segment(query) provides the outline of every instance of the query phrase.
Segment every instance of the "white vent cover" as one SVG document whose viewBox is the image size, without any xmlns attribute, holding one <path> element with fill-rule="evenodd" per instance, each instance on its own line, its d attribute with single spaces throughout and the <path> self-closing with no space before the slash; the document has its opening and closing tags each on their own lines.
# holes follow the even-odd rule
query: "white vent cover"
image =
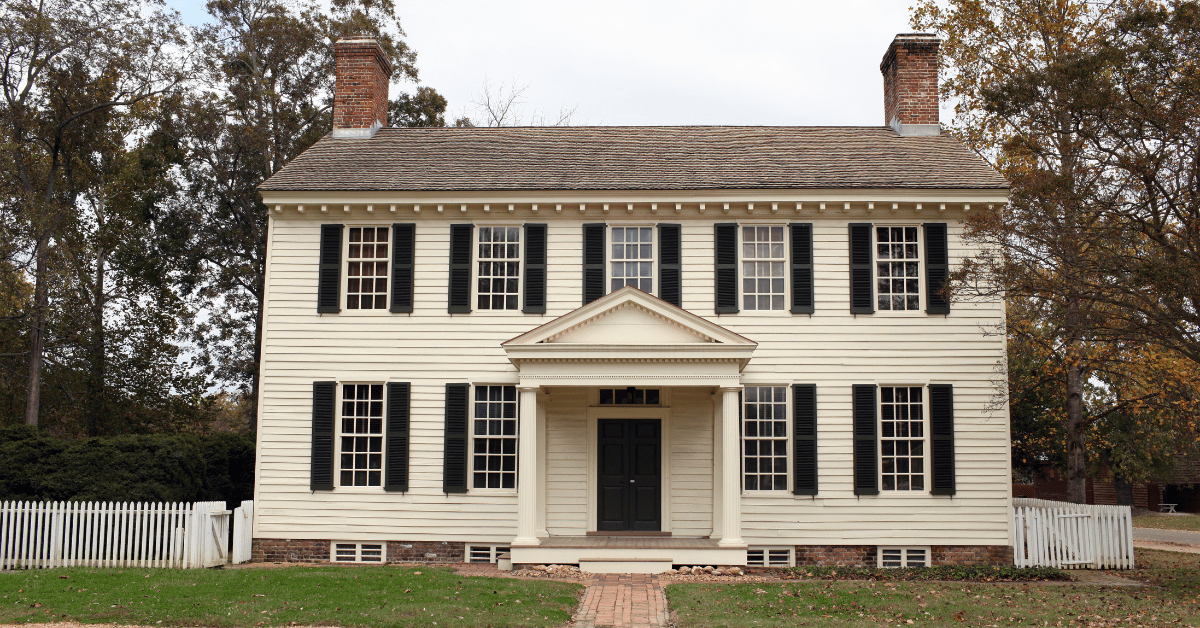
<svg viewBox="0 0 1200 628">
<path fill-rule="evenodd" d="M 331 546 L 331 562 L 380 563 L 385 562 L 385 544 L 378 543 L 335 542 Z"/>
<path fill-rule="evenodd" d="M 465 562 L 472 563 L 496 563 L 499 555 L 510 552 L 510 548 L 506 546 L 478 545 L 466 545 L 466 551 Z"/>
<path fill-rule="evenodd" d="M 772 567 L 789 567 L 794 565 L 793 560 L 793 548 L 787 547 L 750 547 L 747 552 L 747 566 Z"/>
<path fill-rule="evenodd" d="M 878 547 L 878 567 L 883 568 L 901 568 L 924 567 L 930 566 L 930 547 Z"/>
</svg>

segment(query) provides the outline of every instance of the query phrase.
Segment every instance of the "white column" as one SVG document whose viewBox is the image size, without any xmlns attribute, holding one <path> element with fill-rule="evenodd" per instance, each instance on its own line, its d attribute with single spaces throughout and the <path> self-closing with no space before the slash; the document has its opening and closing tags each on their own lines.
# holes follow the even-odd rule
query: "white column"
<svg viewBox="0 0 1200 628">
<path fill-rule="evenodd" d="M 724 436 L 722 430 L 723 395 L 719 389 L 712 395 L 711 404 L 713 420 L 712 429 L 713 465 L 712 488 L 712 501 L 711 506 L 713 527 L 711 538 L 719 540 L 723 535 L 723 516 L 722 487 L 724 480 L 722 470 L 723 465 L 722 452 L 722 444 Z"/>
<path fill-rule="evenodd" d="M 536 536 L 538 492 L 538 433 L 537 426 L 538 404 L 538 387 L 519 386 L 519 397 L 518 481 L 517 486 L 517 536 L 510 544 L 517 546 L 535 546 L 541 544 Z"/>
<path fill-rule="evenodd" d="M 721 456 L 722 462 L 722 536 L 719 546 L 744 546 L 745 542 L 741 537 L 741 466 L 738 459 L 741 451 L 740 443 L 739 398 L 740 387 L 722 387 L 722 413 L 721 430 L 723 435 Z"/>
</svg>

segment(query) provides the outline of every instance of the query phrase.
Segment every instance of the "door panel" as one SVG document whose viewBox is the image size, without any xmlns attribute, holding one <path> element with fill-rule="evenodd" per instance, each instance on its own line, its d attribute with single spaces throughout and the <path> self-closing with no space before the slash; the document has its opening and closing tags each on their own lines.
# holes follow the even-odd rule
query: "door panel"
<svg viewBox="0 0 1200 628">
<path fill-rule="evenodd" d="M 598 421 L 599 495 L 599 511 L 598 531 L 657 531 L 661 529 L 661 422 L 657 419 L 603 419 Z"/>
</svg>

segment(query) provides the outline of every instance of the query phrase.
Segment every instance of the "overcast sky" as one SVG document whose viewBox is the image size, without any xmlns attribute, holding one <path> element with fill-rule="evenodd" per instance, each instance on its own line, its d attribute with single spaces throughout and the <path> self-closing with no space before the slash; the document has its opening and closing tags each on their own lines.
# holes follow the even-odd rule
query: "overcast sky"
<svg viewBox="0 0 1200 628">
<path fill-rule="evenodd" d="M 883 125 L 882 80 L 877 66 L 894 34 L 908 31 L 909 0 L 842 0 L 835 2 L 804 0 L 590 0 L 585 2 L 534 0 L 395 0 L 409 44 L 417 51 L 421 84 L 435 88 L 449 100 L 449 115 L 470 114 L 486 80 L 495 86 L 513 83 L 526 87 L 523 109 L 527 123 L 539 112 L 550 118 L 564 106 L 576 108 L 573 124 L 636 125 L 728 124 L 733 125 Z M 204 21 L 203 0 L 167 0 L 192 24 Z"/>
</svg>

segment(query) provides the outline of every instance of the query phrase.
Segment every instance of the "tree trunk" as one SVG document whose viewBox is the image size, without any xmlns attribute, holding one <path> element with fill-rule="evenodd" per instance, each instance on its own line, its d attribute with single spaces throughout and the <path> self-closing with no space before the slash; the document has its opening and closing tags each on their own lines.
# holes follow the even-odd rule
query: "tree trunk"
<svg viewBox="0 0 1200 628">
<path fill-rule="evenodd" d="M 88 393 L 89 407 L 85 409 L 88 436 L 100 436 L 105 434 L 108 420 L 108 410 L 106 402 L 106 337 L 104 323 L 106 249 L 101 244 L 96 250 L 96 266 L 92 294 L 90 358 L 90 372 L 88 376 Z"/>
<path fill-rule="evenodd" d="M 48 290 L 46 274 L 49 240 L 48 234 L 43 234 L 37 241 L 35 256 L 36 261 L 33 316 L 30 332 L 30 351 L 28 367 L 27 399 L 25 425 L 37 427 L 39 418 L 41 373 L 43 359 L 44 331 L 48 301 Z"/>
<path fill-rule="evenodd" d="M 1133 506 L 1134 497 L 1133 496 L 1133 483 L 1126 478 L 1121 477 L 1114 474 L 1113 479 L 1114 490 L 1116 495 L 1117 505 L 1126 506 Z"/>
<path fill-rule="evenodd" d="M 1083 411 L 1083 396 L 1084 376 L 1078 349 L 1071 345 L 1067 350 L 1067 436 L 1068 501 L 1077 504 L 1086 504 L 1086 438 Z"/>
</svg>

